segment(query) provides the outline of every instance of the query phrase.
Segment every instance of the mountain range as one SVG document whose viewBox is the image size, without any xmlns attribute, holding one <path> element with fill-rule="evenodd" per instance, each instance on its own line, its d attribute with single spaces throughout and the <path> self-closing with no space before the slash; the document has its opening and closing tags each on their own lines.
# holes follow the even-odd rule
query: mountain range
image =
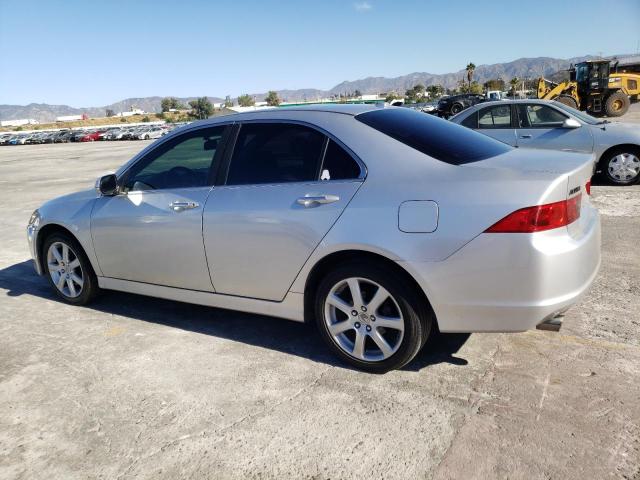
<svg viewBox="0 0 640 480">
<path fill-rule="evenodd" d="M 467 78 L 465 69 L 456 72 L 441 74 L 433 74 L 425 72 L 416 72 L 394 78 L 372 77 L 350 81 L 343 81 L 329 90 L 314 89 L 284 90 L 276 90 L 281 100 L 292 101 L 310 100 L 358 91 L 364 94 L 384 93 L 393 91 L 401 93 L 419 83 L 426 86 L 439 84 L 447 88 L 455 88 L 459 80 Z M 148 112 L 159 112 L 162 97 L 158 96 L 138 98 L 128 98 L 112 104 L 98 107 L 77 108 L 65 105 L 53 105 L 32 103 L 28 105 L 0 105 L 0 120 L 31 118 L 42 122 L 53 121 L 57 116 L 86 114 L 90 117 L 103 117 L 107 109 L 119 112 L 128 110 L 133 106 Z M 592 58 L 592 55 L 567 59 L 560 59 L 548 57 L 522 58 L 510 62 L 476 66 L 473 78 L 480 83 L 492 79 L 501 78 L 508 82 L 513 77 L 523 78 L 548 77 L 568 68 L 570 64 Z M 209 96 L 210 101 L 215 103 L 224 101 L 219 96 Z M 253 94 L 258 101 L 264 99 L 266 92 Z M 178 99 L 185 104 L 196 97 L 185 97 Z"/>
</svg>

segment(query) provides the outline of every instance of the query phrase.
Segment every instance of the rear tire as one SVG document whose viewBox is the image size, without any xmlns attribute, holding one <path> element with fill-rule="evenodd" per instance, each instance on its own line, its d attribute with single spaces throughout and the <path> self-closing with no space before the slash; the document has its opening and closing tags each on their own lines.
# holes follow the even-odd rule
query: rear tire
<svg viewBox="0 0 640 480">
<path fill-rule="evenodd" d="M 354 367 L 372 373 L 383 373 L 400 368 L 410 362 L 418 353 L 429 337 L 433 324 L 433 316 L 429 307 L 410 283 L 403 277 L 390 270 L 375 265 L 353 262 L 338 267 L 323 278 L 317 290 L 314 310 L 316 323 L 321 336 L 333 353 Z"/>
<path fill-rule="evenodd" d="M 452 105 L 450 110 L 451 114 L 451 115 L 455 115 L 461 112 L 464 108 L 461 104 L 460 104 L 457 103 Z"/>
<path fill-rule="evenodd" d="M 569 107 L 576 109 L 578 109 L 578 104 L 575 99 L 571 96 L 567 95 L 561 95 L 554 100 Z"/>
<path fill-rule="evenodd" d="M 621 147 L 610 151 L 603 156 L 599 163 L 599 169 L 609 182 L 615 185 L 630 185 L 638 182 L 640 178 L 640 148 L 626 147 Z"/>
<path fill-rule="evenodd" d="M 630 105 L 630 101 L 627 95 L 622 92 L 618 91 L 608 97 L 605 103 L 605 112 L 607 116 L 612 117 L 616 117 L 624 115 L 628 110 Z"/>
<path fill-rule="evenodd" d="M 41 252 L 45 273 L 55 293 L 66 302 L 75 305 L 85 305 L 91 302 L 100 291 L 95 273 L 84 251 L 78 242 L 69 235 L 61 232 L 52 234 L 45 239 Z"/>
</svg>

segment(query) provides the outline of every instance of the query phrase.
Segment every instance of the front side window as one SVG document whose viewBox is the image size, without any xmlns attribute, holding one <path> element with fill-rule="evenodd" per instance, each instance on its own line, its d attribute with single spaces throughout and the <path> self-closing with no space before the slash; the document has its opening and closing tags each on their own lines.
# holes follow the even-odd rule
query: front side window
<svg viewBox="0 0 640 480">
<path fill-rule="evenodd" d="M 235 145 L 227 176 L 226 185 L 266 184 L 295 182 L 316 181 L 319 175 L 320 163 L 322 159 L 325 137 L 322 133 L 303 125 L 282 123 L 248 123 L 241 126 Z"/>
<path fill-rule="evenodd" d="M 552 128 L 561 127 L 567 117 L 555 109 L 545 105 L 535 104 L 526 104 L 524 105 L 518 105 L 520 120 L 520 126 L 523 128 Z"/>
<path fill-rule="evenodd" d="M 185 133 L 164 143 L 132 167 L 128 173 L 125 183 L 125 190 L 132 191 L 201 187 L 209 185 L 209 174 L 220 145 L 226 127 L 220 126 Z"/>
<path fill-rule="evenodd" d="M 494 106 L 486 108 L 479 112 L 478 128 L 483 129 L 510 128 L 511 126 L 511 108 L 509 104 Z"/>
</svg>

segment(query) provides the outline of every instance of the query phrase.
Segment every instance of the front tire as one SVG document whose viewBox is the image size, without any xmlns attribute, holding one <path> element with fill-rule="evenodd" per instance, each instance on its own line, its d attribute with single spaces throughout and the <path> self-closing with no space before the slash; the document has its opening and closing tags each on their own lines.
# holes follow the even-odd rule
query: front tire
<svg viewBox="0 0 640 480">
<path fill-rule="evenodd" d="M 577 102 L 572 96 L 568 95 L 560 95 L 554 100 L 556 101 L 567 106 L 575 109 L 578 110 L 578 104 Z"/>
<path fill-rule="evenodd" d="M 610 183 L 617 185 L 630 185 L 636 183 L 640 178 L 640 148 L 626 147 L 622 147 L 613 150 L 603 156 L 600 162 L 600 169 L 604 174 Z"/>
<path fill-rule="evenodd" d="M 91 302 L 99 292 L 97 278 L 87 257 L 79 243 L 68 234 L 60 233 L 53 233 L 45 239 L 42 251 L 46 275 L 55 293 L 66 302 L 75 305 L 85 305 Z"/>
<path fill-rule="evenodd" d="M 323 339 L 332 351 L 343 360 L 356 368 L 373 373 L 381 373 L 400 368 L 410 362 L 418 353 L 428 338 L 433 324 L 433 318 L 429 307 L 405 278 L 393 272 L 375 265 L 356 262 L 339 267 L 325 276 L 318 287 L 315 303 L 315 318 L 318 329 Z"/>
</svg>

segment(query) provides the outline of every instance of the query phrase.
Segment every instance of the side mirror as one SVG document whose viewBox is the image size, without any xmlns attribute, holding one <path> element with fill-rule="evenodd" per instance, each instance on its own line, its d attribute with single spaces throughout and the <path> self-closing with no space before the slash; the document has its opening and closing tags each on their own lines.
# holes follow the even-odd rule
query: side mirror
<svg viewBox="0 0 640 480">
<path fill-rule="evenodd" d="M 562 123 L 562 128 L 574 129 L 575 128 L 580 128 L 581 126 L 580 122 L 572 118 L 568 118 Z"/>
<path fill-rule="evenodd" d="M 117 178 L 115 174 L 109 174 L 101 177 L 98 181 L 97 189 L 102 195 L 107 196 L 113 196 L 118 193 L 118 189 Z"/>
</svg>

